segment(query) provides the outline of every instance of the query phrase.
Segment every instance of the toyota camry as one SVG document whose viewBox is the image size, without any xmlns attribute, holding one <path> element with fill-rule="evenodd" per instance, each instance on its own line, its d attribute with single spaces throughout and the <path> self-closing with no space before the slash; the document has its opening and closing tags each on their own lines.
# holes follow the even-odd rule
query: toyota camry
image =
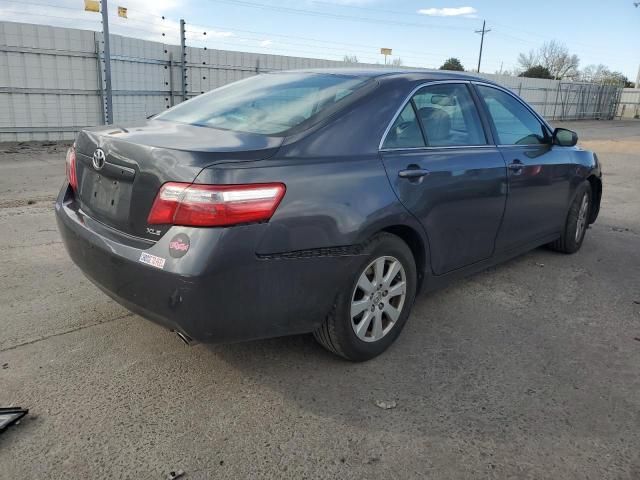
<svg viewBox="0 0 640 480">
<path fill-rule="evenodd" d="M 583 243 L 588 226 L 597 219 L 602 189 L 600 168 L 596 154 L 579 148 L 575 132 L 553 127 L 513 92 L 487 80 L 449 72 L 335 69 L 269 73 L 245 79 L 188 100 L 135 127 L 109 125 L 81 130 L 66 157 L 67 179 L 55 203 L 57 223 L 70 257 L 94 284 L 126 308 L 179 334 L 186 342 L 231 342 L 311 332 L 326 349 L 350 360 L 363 361 L 382 353 L 397 338 L 408 319 L 416 295 L 543 245 L 564 253 L 575 253 Z"/>
</svg>

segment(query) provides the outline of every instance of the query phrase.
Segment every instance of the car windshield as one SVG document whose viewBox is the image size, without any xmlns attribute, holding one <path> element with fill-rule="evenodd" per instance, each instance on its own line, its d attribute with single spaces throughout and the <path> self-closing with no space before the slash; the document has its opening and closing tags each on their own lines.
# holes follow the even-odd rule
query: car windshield
<svg viewBox="0 0 640 480">
<path fill-rule="evenodd" d="M 364 84 L 367 79 L 346 75 L 301 73 L 275 73 L 255 76 L 214 90 L 183 103 L 157 116 L 156 119 L 244 132 L 272 135 L 284 132 L 298 125 L 346 97 Z"/>
</svg>

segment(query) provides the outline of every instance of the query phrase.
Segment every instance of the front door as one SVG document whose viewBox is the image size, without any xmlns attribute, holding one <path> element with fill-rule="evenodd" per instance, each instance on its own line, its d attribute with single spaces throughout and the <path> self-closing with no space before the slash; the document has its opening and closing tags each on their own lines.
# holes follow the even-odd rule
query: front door
<svg viewBox="0 0 640 480">
<path fill-rule="evenodd" d="M 485 106 L 493 126 L 495 137 L 508 168 L 508 198 L 502 227 L 497 242 L 496 251 L 512 250 L 555 234 L 559 234 L 566 218 L 570 192 L 570 181 L 575 170 L 570 148 L 552 145 L 550 133 L 538 118 L 521 101 L 511 94 L 501 89 L 486 85 L 476 85 L 477 90 Z"/>
<path fill-rule="evenodd" d="M 488 142 L 467 82 L 448 82 L 425 86 L 417 92 L 402 110 L 383 141 L 381 155 L 392 185 L 401 202 L 418 218 L 424 227 L 429 241 L 431 266 L 434 273 L 439 275 L 488 258 L 493 254 L 496 236 L 504 212 L 506 197 L 506 169 L 504 160 L 497 148 Z"/>
</svg>

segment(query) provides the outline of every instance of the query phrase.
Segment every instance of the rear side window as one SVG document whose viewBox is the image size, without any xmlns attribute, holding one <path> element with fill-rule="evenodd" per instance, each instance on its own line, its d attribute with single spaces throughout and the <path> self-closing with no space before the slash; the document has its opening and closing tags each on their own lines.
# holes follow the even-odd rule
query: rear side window
<svg viewBox="0 0 640 480">
<path fill-rule="evenodd" d="M 532 145 L 548 143 L 547 133 L 540 121 L 519 101 L 511 95 L 499 89 L 478 85 L 478 90 L 487 107 L 494 124 L 498 137 L 498 143 L 502 145 Z"/>
<path fill-rule="evenodd" d="M 483 145 L 487 143 L 482 125 L 474 102 L 466 84 L 441 84 L 426 87 L 420 90 L 413 99 L 424 130 L 428 146 L 438 147 L 443 146 L 460 146 Z"/>
<path fill-rule="evenodd" d="M 421 131 L 414 109 L 412 102 L 409 102 L 395 121 L 388 133 L 382 148 L 417 148 L 425 146 L 424 138 Z"/>
<path fill-rule="evenodd" d="M 304 73 L 275 73 L 255 76 L 217 89 L 180 104 L 154 118 L 155 119 L 229 130 L 270 135 L 281 134 L 331 107 L 364 85 L 368 79 L 349 75 Z"/>
</svg>

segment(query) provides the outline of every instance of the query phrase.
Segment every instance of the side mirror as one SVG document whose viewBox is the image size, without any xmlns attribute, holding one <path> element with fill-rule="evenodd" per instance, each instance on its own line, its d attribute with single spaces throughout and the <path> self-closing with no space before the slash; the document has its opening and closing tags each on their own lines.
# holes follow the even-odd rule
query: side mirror
<svg viewBox="0 0 640 480">
<path fill-rule="evenodd" d="M 578 137 L 576 133 L 570 130 L 562 128 L 556 128 L 553 133 L 553 144 L 561 146 L 568 147 L 575 146 L 578 141 Z"/>
</svg>

